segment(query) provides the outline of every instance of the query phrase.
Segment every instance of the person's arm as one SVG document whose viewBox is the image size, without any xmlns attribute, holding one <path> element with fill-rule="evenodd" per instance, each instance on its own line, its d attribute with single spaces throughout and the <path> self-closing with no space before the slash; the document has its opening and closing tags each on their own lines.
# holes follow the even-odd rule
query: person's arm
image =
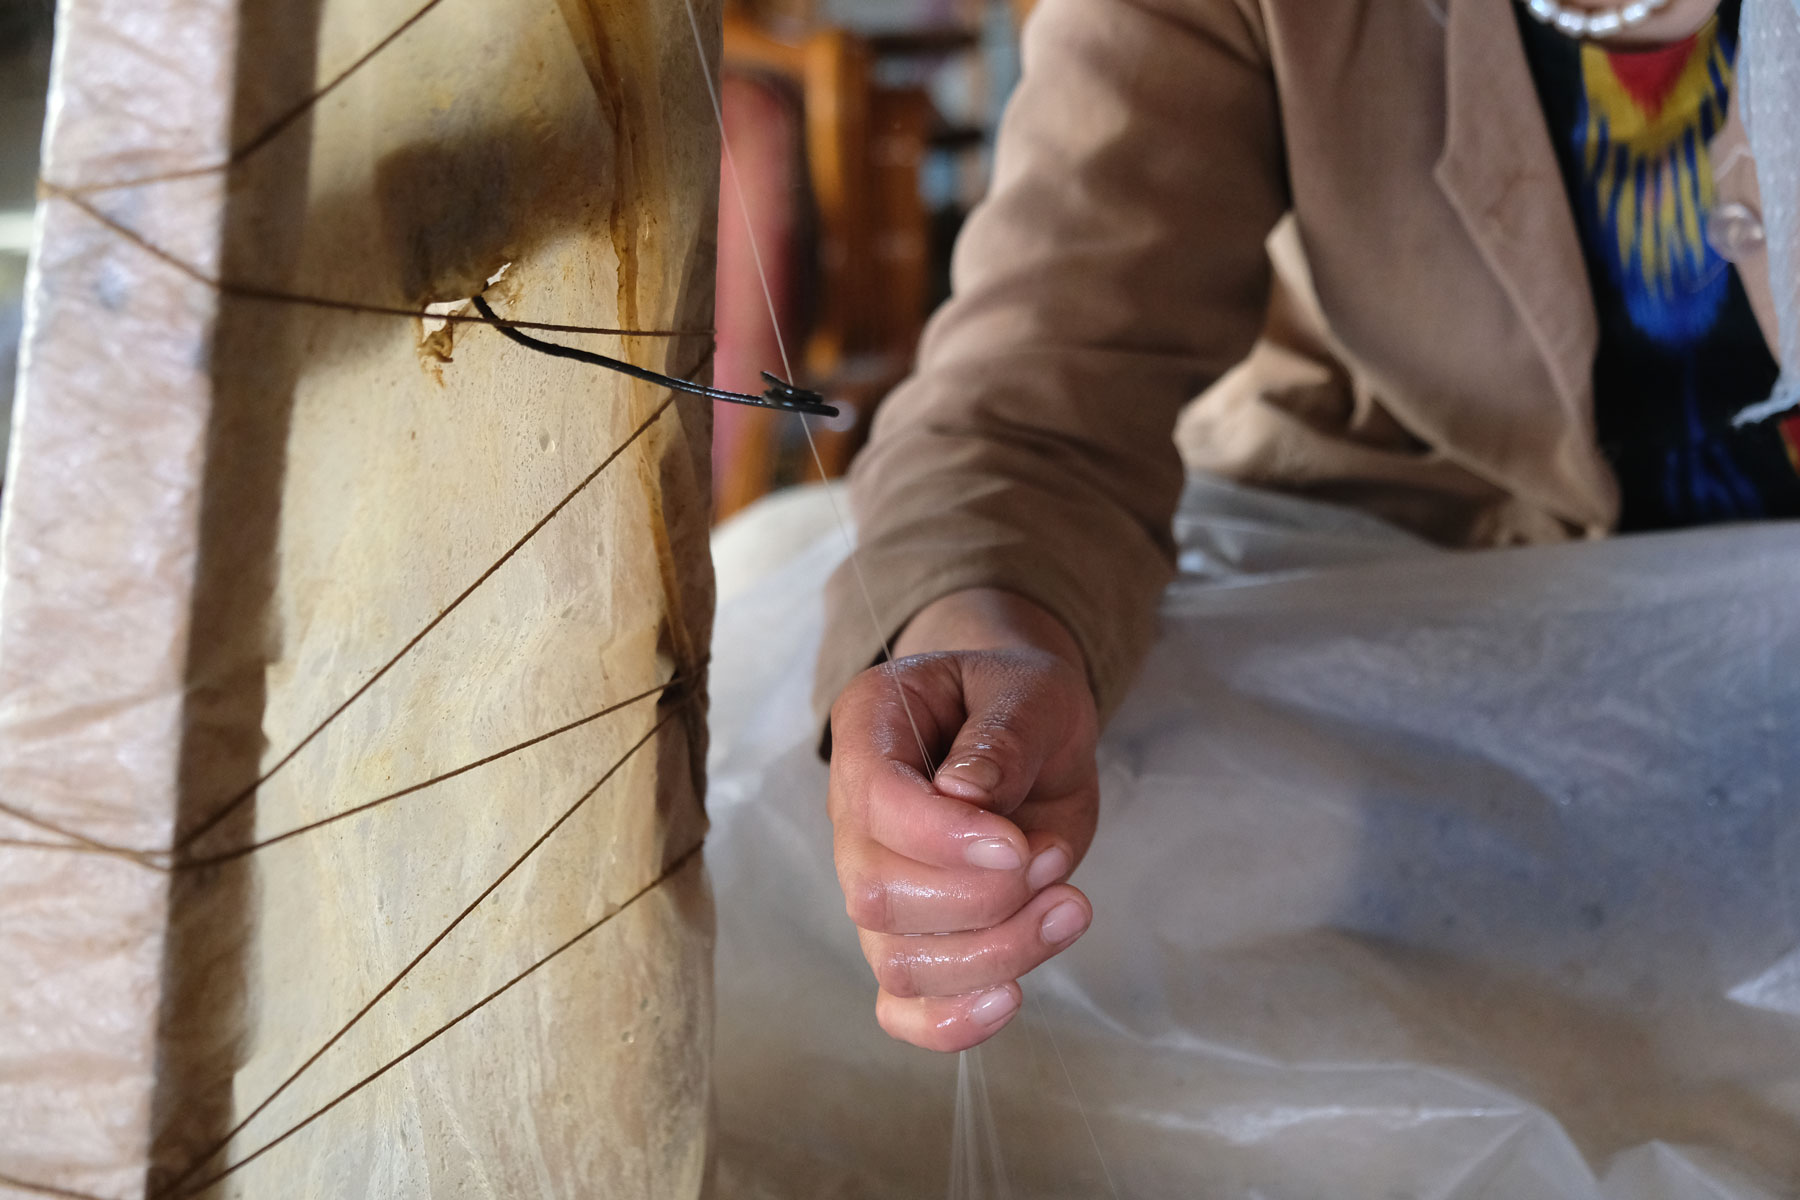
<svg viewBox="0 0 1800 1200">
<path fill-rule="evenodd" d="M 1172 574 L 1171 519 L 1183 478 L 1171 434 L 1181 407 L 1248 354 L 1266 315 L 1271 273 L 1263 242 L 1288 205 L 1276 94 L 1256 0 L 1042 0 L 1025 31 L 1023 78 L 1002 125 L 990 195 L 971 216 L 955 250 L 952 299 L 930 321 L 914 375 L 884 401 L 850 478 L 861 565 L 878 614 L 874 627 L 852 571 L 841 569 L 832 580 L 815 696 L 820 712 L 926 604 L 957 591 L 992 587 L 1027 597 L 1062 621 L 1080 644 L 1103 713 L 1115 706 L 1151 642 L 1156 601 Z"/>
<path fill-rule="evenodd" d="M 963 1049 L 998 1029 L 1018 999 L 1017 978 L 1070 941 L 1070 903 L 1086 928 L 1087 900 L 1062 882 L 1092 839 L 1096 801 L 1094 746 L 1100 721 L 1120 697 L 1153 638 L 1155 605 L 1174 568 L 1170 520 L 1183 478 L 1171 434 L 1180 407 L 1246 354 L 1264 318 L 1270 277 L 1263 241 L 1287 205 L 1274 84 L 1255 0 L 1044 0 L 1026 30 L 1024 79 L 1003 125 L 992 192 L 966 227 L 954 264 L 954 297 L 930 324 L 915 375 L 885 402 L 851 480 L 862 568 L 877 611 L 874 624 L 852 569 L 833 578 L 816 695 L 833 709 L 832 812 L 840 879 L 882 989 L 877 1012 L 891 1034 L 936 1049 Z M 905 687 L 922 737 L 943 768 L 933 785 L 894 687 Z M 896 630 L 898 662 L 860 675 Z"/>
</svg>

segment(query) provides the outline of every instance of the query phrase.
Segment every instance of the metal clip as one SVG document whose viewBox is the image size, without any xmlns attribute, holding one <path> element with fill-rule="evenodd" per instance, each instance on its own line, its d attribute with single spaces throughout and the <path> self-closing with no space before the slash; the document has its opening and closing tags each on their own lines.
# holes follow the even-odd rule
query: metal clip
<svg viewBox="0 0 1800 1200">
<path fill-rule="evenodd" d="M 481 295 L 477 294 L 471 300 L 478 313 L 505 337 L 522 346 L 547 355 L 583 362 L 675 390 L 719 401 L 825 417 L 837 417 L 838 410 L 817 393 L 800 388 L 765 371 L 761 376 L 771 385 L 760 395 L 734 392 L 695 383 L 593 352 L 546 341 L 527 335 L 499 318 Z"/>
</svg>

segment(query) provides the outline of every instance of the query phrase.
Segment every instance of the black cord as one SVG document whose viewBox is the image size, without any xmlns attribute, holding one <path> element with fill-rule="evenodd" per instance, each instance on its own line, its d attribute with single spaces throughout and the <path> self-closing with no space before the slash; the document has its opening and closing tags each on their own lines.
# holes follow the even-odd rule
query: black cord
<svg viewBox="0 0 1800 1200">
<path fill-rule="evenodd" d="M 501 320 L 480 294 L 471 298 L 478 313 L 509 340 L 537 352 L 601 367 L 668 388 L 719 401 L 828 417 L 838 416 L 838 409 L 826 403 L 819 394 L 792 385 L 767 372 L 761 373 L 770 386 L 760 395 L 734 392 L 705 386 L 653 371 L 604 355 L 539 339 L 525 334 Z"/>
</svg>

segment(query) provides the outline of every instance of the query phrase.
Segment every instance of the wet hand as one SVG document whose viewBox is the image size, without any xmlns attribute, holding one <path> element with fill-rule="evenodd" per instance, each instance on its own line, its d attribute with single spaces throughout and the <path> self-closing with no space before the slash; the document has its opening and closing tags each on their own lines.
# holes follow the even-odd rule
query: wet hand
<svg viewBox="0 0 1800 1200">
<path fill-rule="evenodd" d="M 1029 645 L 920 654 L 869 670 L 845 689 L 832 710 L 833 752 L 829 801 L 837 869 L 849 912 L 879 986 L 876 1016 L 889 1035 L 925 1048 L 953 1052 L 978 1044 L 1008 1024 L 1023 1000 L 1017 979 L 1073 943 L 1088 928 L 1093 912 L 1085 895 L 1065 882 L 1091 843 L 1097 819 L 1096 712 L 1085 674 L 1071 659 L 1073 644 L 1057 625 L 1048 650 Z M 932 778 L 918 746 L 921 738 L 942 765 Z M 905 690 L 918 738 L 895 684 Z"/>
</svg>

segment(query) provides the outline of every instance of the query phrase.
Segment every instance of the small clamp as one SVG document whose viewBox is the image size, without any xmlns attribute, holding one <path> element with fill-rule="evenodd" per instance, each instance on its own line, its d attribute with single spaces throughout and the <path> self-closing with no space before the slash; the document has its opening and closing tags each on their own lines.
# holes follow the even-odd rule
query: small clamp
<svg viewBox="0 0 1800 1200">
<path fill-rule="evenodd" d="M 761 376 L 769 386 L 763 393 L 763 399 L 769 406 L 796 412 L 835 418 L 840 410 L 826 402 L 825 397 L 816 392 L 798 387 L 767 371 L 762 371 Z"/>
<path fill-rule="evenodd" d="M 729 391 L 695 383 L 597 353 L 546 341 L 526 334 L 499 318 L 481 294 L 472 297 L 474 307 L 483 319 L 509 340 L 540 353 L 594 365 L 668 388 L 720 401 L 826 417 L 836 417 L 840 411 L 818 393 L 798 387 L 768 372 L 762 372 L 762 377 L 770 386 L 760 395 Z"/>
</svg>

